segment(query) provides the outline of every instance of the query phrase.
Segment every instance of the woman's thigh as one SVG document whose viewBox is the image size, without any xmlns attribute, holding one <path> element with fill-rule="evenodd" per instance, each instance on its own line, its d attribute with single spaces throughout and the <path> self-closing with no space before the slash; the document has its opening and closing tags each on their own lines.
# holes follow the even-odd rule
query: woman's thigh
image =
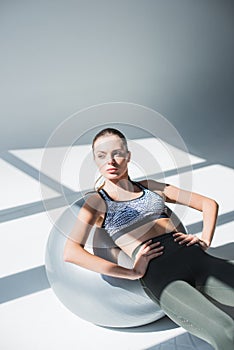
<svg viewBox="0 0 234 350">
<path fill-rule="evenodd" d="M 230 261 L 219 258 L 212 256 L 207 253 L 204 253 L 203 258 L 199 259 L 199 270 L 197 271 L 196 286 L 199 290 L 225 305 L 234 306 L 234 261 Z"/>
<path fill-rule="evenodd" d="M 188 283 L 183 281 L 174 281 L 167 285 L 161 294 L 159 302 L 160 306 L 165 313 L 175 322 L 191 333 L 207 341 L 217 349 L 233 349 L 234 326 L 234 322 L 231 317 L 221 310 L 211 302 L 201 293 Z"/>
<path fill-rule="evenodd" d="M 184 259 L 181 259 L 181 249 L 180 254 L 173 252 L 166 252 L 161 256 L 150 261 L 148 268 L 145 275 L 141 279 L 141 283 L 145 291 L 155 302 L 160 303 L 160 298 L 163 291 L 168 285 L 175 281 L 185 281 L 195 288 L 196 282 L 192 272 L 189 266 Z"/>
</svg>

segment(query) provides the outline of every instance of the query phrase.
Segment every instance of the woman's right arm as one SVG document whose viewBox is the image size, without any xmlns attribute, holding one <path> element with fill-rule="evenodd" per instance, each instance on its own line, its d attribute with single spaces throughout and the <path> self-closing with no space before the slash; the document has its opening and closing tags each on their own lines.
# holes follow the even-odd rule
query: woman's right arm
<svg viewBox="0 0 234 350">
<path fill-rule="evenodd" d="M 100 215 L 100 201 L 98 197 L 92 196 L 87 199 L 87 200 L 80 210 L 74 227 L 69 237 L 66 242 L 64 249 L 64 261 L 76 264 L 80 266 L 101 274 L 107 275 L 120 278 L 124 278 L 134 280 L 143 277 L 149 262 L 154 257 L 159 255 L 158 248 L 154 249 L 156 244 L 149 244 L 151 243 L 144 244 L 138 253 L 132 269 L 126 268 L 114 263 L 92 254 L 85 250 L 84 246 L 90 231 Z"/>
</svg>

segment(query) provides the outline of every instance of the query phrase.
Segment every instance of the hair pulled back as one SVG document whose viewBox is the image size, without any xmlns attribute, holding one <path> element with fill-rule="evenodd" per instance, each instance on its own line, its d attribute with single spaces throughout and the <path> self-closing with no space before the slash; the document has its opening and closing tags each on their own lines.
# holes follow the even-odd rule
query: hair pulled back
<svg viewBox="0 0 234 350">
<path fill-rule="evenodd" d="M 127 140 L 123 133 L 118 130 L 119 129 L 111 128 L 106 128 L 104 129 L 103 129 L 95 135 L 95 136 L 92 143 L 92 148 L 94 151 L 94 145 L 97 139 L 103 136 L 111 135 L 115 135 L 119 137 L 122 141 L 127 151 L 128 149 Z"/>
</svg>

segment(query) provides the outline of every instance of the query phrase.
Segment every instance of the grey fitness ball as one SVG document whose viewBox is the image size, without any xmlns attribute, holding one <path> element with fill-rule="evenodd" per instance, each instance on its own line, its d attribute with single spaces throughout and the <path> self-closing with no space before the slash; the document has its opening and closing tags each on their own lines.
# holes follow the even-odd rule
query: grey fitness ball
<svg viewBox="0 0 234 350">
<path fill-rule="evenodd" d="M 62 214 L 55 224 L 50 233 L 47 244 L 45 258 L 46 273 L 51 286 L 58 299 L 71 311 L 78 316 L 83 319 L 97 325 L 109 327 L 132 327 L 144 325 L 155 321 L 161 318 L 165 315 L 156 303 L 153 302 L 145 292 L 139 280 L 131 280 L 113 277 L 101 274 L 84 268 L 72 263 L 64 261 L 63 256 L 64 247 L 68 236 L 74 225 L 80 209 L 85 201 L 85 197 L 73 204 Z M 125 267 L 130 268 L 133 266 L 133 260 L 119 248 L 115 244 L 104 229 L 94 226 L 91 230 L 87 241 L 85 247 L 89 252 Z"/>
</svg>

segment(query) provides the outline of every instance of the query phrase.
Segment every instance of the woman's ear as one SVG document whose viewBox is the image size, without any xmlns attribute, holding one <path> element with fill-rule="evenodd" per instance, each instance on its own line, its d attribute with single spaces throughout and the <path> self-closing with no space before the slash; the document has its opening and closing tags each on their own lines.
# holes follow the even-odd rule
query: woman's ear
<svg viewBox="0 0 234 350">
<path fill-rule="evenodd" d="M 127 156 L 127 162 L 130 162 L 131 157 L 131 153 L 132 152 L 128 151 Z"/>
</svg>

